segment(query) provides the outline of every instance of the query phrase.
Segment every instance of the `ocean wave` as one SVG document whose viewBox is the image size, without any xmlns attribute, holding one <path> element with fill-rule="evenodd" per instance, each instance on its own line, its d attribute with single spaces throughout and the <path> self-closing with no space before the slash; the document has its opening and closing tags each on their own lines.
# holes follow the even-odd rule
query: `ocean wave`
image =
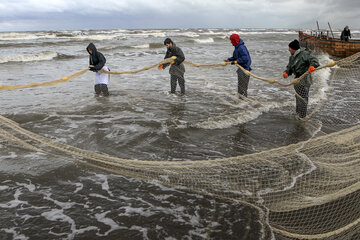
<svg viewBox="0 0 360 240">
<path fill-rule="evenodd" d="M 62 54 L 58 53 L 56 57 L 53 59 L 62 60 L 69 59 L 73 59 L 77 57 L 77 56 L 72 55 Z"/>
<path fill-rule="evenodd" d="M 313 81 L 317 83 L 313 86 L 314 95 L 310 98 L 309 102 L 312 104 L 317 104 L 321 102 L 323 100 L 327 98 L 327 93 L 329 89 L 330 86 L 328 84 L 329 80 L 331 77 L 332 70 L 330 68 L 327 68 L 314 72 Z M 319 53 L 321 54 L 317 56 L 321 65 L 325 65 L 327 63 L 331 61 L 330 57 L 328 54 L 324 53 Z"/>
<path fill-rule="evenodd" d="M 130 47 L 132 48 L 150 48 L 150 44 L 142 44 L 140 45 L 136 45 Z"/>
<path fill-rule="evenodd" d="M 42 53 L 31 55 L 12 56 L 0 58 L 0 63 L 17 62 L 27 62 L 38 61 L 42 61 L 51 60 L 57 57 L 58 57 L 58 53 L 54 52 L 42 52 Z"/>
<path fill-rule="evenodd" d="M 179 31 L 175 31 L 175 29 L 170 31 L 167 34 L 167 36 L 174 37 L 181 37 L 196 38 L 201 36 L 201 33 L 197 32 L 198 31 L 194 29 L 193 31 L 189 31 L 183 32 Z"/>
<path fill-rule="evenodd" d="M 38 32 L 16 32 L 0 33 L 0 41 L 13 41 L 30 40 L 53 39 L 70 39 L 75 40 L 73 39 L 80 40 L 108 40 L 120 38 L 125 38 L 124 33 L 120 31 L 100 31 L 102 32 L 87 31 L 66 31 L 54 32 L 50 31 Z"/>
<path fill-rule="evenodd" d="M 32 47 L 36 45 L 37 46 L 39 46 L 39 44 L 35 43 L 20 43 L 8 42 L 6 43 L 0 43 L 0 48 L 10 48 L 14 47 L 17 48 Z"/>
<path fill-rule="evenodd" d="M 175 37 L 198 38 L 202 36 L 210 36 L 215 37 L 228 36 L 233 33 L 237 33 L 243 35 L 272 34 L 296 34 L 297 30 L 285 29 L 213 29 L 186 29 L 185 31 L 181 31 L 178 29 L 168 29 L 160 30 L 156 29 L 144 30 L 133 30 L 116 29 L 112 30 L 88 30 L 50 31 L 28 32 L 8 32 L 0 33 L 0 41 L 11 41 L 51 39 L 55 39 L 62 40 L 66 39 L 77 40 L 92 40 L 96 41 L 118 39 L 125 39 L 137 37 L 146 38 L 152 37 L 156 38 Z"/>
<path fill-rule="evenodd" d="M 213 43 L 214 41 L 214 39 L 212 38 L 207 38 L 205 39 L 194 39 L 194 42 L 203 44 L 206 43 Z"/>
<path fill-rule="evenodd" d="M 130 46 L 130 48 L 162 48 L 165 46 L 161 43 L 148 43 L 150 44 L 145 44 Z"/>
<path fill-rule="evenodd" d="M 0 43 L 0 48 L 4 48 L 2 49 L 9 48 L 18 48 L 37 47 L 52 47 L 60 45 L 71 44 L 75 43 L 74 42 L 74 40 L 72 40 L 68 39 L 70 40 L 55 41 L 49 40 L 51 41 L 36 42 L 38 41 L 28 42 L 12 42 Z"/>
<path fill-rule="evenodd" d="M 56 34 L 55 34 L 51 32 L 7 32 L 5 33 L 0 33 L 0 41 L 4 41 L 23 40 L 30 40 L 43 39 L 56 38 Z"/>
<path fill-rule="evenodd" d="M 191 124 L 191 126 L 196 128 L 211 129 L 225 129 L 239 124 L 243 124 L 254 120 L 263 114 L 268 112 L 274 109 L 281 108 L 293 105 L 292 101 L 285 101 L 280 103 L 275 101 L 266 101 L 266 103 L 258 101 L 260 102 L 254 103 L 257 107 L 242 109 L 241 113 L 236 113 L 232 114 L 213 117 L 210 117 L 206 120 Z"/>
</svg>

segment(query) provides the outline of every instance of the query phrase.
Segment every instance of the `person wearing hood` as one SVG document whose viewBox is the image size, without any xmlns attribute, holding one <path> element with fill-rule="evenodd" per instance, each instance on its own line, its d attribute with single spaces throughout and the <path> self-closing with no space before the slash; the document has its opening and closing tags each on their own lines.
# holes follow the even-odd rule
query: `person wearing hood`
<svg viewBox="0 0 360 240">
<path fill-rule="evenodd" d="M 300 48 L 299 40 L 295 40 L 289 43 L 289 51 L 291 55 L 289 58 L 289 62 L 286 69 L 283 73 L 283 77 L 286 78 L 292 74 L 297 78 L 301 76 L 308 71 L 309 75 L 306 76 L 297 83 L 293 85 L 296 93 L 295 97 L 296 99 L 296 118 L 300 119 L 304 118 L 307 114 L 307 108 L 310 86 L 312 83 L 312 77 L 311 75 L 315 68 L 319 67 L 320 65 L 317 58 L 311 55 L 309 51 L 304 48 Z"/>
<path fill-rule="evenodd" d="M 102 92 L 104 96 L 109 96 L 108 86 L 110 77 L 110 75 L 99 71 L 102 70 L 110 71 L 108 67 L 106 65 L 105 67 L 106 59 L 104 56 L 101 52 L 97 51 L 97 49 L 93 43 L 90 43 L 86 48 L 89 54 L 90 54 L 89 61 L 89 70 L 95 72 L 96 72 L 94 85 L 95 93 L 98 97 Z"/>
<path fill-rule="evenodd" d="M 173 62 L 159 65 L 158 68 L 159 70 L 164 69 L 168 66 L 170 65 L 169 74 L 170 72 L 170 81 L 171 89 L 170 93 L 175 93 L 176 87 L 177 87 L 177 83 L 178 81 L 180 88 L 181 92 L 181 96 L 185 94 L 185 81 L 184 77 L 185 69 L 183 62 L 185 59 L 185 57 L 181 49 L 178 47 L 176 45 L 170 38 L 166 38 L 164 42 L 165 47 L 166 45 L 167 51 L 164 58 L 164 59 L 169 58 L 173 56 L 176 56 L 176 58 Z"/>
<path fill-rule="evenodd" d="M 252 70 L 250 66 L 251 64 L 251 58 L 248 50 L 244 42 L 240 37 L 238 34 L 233 34 L 229 37 L 231 42 L 234 47 L 233 56 L 223 61 L 227 62 L 231 62 L 231 64 L 238 64 L 248 71 Z M 239 68 L 237 69 L 238 81 L 238 93 L 240 94 L 240 98 L 244 97 L 243 96 L 247 97 L 248 83 L 249 83 L 250 75 L 248 75 L 243 71 Z"/>
<path fill-rule="evenodd" d="M 348 26 L 346 26 L 342 32 L 340 37 L 341 41 L 349 42 L 350 37 L 351 39 L 351 34 L 350 30 Z"/>
</svg>

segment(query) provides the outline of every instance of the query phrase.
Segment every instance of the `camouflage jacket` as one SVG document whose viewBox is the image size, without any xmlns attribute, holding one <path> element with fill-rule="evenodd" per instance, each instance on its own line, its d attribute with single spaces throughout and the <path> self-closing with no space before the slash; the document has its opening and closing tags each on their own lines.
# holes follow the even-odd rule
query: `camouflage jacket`
<svg viewBox="0 0 360 240">
<path fill-rule="evenodd" d="M 320 65 L 317 58 L 311 55 L 310 52 L 303 48 L 298 49 L 293 55 L 290 56 L 288 65 L 287 66 L 285 71 L 289 76 L 293 73 L 297 79 L 299 77 L 307 71 L 310 66 L 314 66 L 316 68 L 320 66 Z M 311 75 L 307 75 L 306 77 L 301 80 L 298 84 L 306 86 L 310 86 L 312 83 L 312 79 Z"/>
</svg>

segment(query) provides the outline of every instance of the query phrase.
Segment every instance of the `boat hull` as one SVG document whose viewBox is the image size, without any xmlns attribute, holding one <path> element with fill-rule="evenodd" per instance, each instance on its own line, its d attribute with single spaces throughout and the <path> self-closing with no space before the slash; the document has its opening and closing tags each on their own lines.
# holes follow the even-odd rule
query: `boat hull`
<svg viewBox="0 0 360 240">
<path fill-rule="evenodd" d="M 307 48 L 311 50 L 319 50 L 327 53 L 330 55 L 343 58 L 350 56 L 360 51 L 360 40 L 351 40 L 348 42 L 341 41 L 340 39 L 330 38 L 326 36 L 316 37 L 299 31 L 299 41 L 301 46 Z"/>
</svg>

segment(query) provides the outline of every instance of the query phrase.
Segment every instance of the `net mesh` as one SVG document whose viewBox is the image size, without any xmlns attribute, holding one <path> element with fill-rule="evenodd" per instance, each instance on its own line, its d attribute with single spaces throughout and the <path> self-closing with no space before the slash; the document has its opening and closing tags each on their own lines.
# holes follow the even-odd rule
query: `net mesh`
<svg viewBox="0 0 360 240">
<path fill-rule="evenodd" d="M 308 125 L 321 120 L 322 130 L 318 136 L 303 142 L 248 155 L 210 160 L 184 161 L 152 161 L 123 159 L 85 150 L 61 143 L 26 130 L 10 119 L 0 116 L 0 137 L 7 140 L 10 144 L 15 144 L 32 151 L 39 151 L 44 153 L 69 155 L 88 165 L 126 176 L 153 181 L 157 181 L 165 185 L 199 193 L 248 205 L 258 210 L 261 221 L 265 227 L 261 239 L 270 239 L 273 235 L 278 239 L 360 239 L 360 118 L 359 114 L 360 90 L 360 55 L 356 54 L 348 58 L 319 68 L 314 74 L 324 68 L 332 68 L 327 88 L 321 101 L 311 106 L 312 111 L 307 115 Z M 253 78 L 272 83 L 282 84 L 280 80 L 261 78 L 251 74 Z M 227 64 L 216 64 L 212 66 L 204 65 L 204 67 L 221 67 Z M 283 85 L 291 86 L 300 79 L 295 79 L 292 83 Z M 200 63 L 191 65 L 195 67 L 201 67 Z"/>
</svg>

